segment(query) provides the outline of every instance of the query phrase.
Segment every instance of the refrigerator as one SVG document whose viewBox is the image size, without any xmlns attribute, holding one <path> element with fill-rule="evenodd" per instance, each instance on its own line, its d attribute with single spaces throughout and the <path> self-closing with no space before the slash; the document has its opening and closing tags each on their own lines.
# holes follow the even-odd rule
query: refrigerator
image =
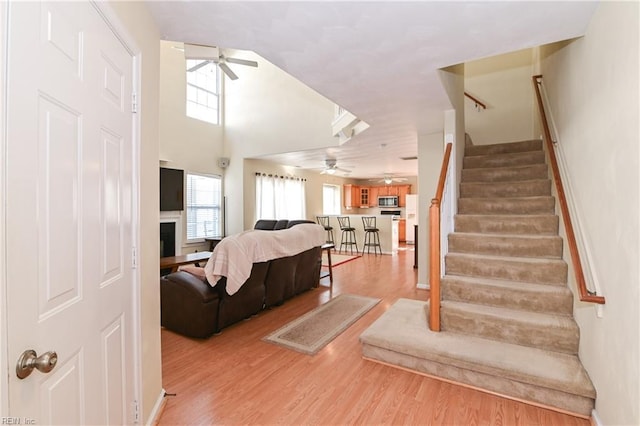
<svg viewBox="0 0 640 426">
<path fill-rule="evenodd" d="M 407 194 L 406 197 L 405 213 L 406 217 L 406 244 L 415 244 L 415 229 L 414 225 L 418 224 L 418 194 Z"/>
</svg>

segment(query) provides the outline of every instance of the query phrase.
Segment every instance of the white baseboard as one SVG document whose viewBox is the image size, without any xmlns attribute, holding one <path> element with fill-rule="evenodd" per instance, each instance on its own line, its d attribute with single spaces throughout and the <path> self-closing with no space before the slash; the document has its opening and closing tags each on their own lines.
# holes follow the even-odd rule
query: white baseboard
<svg viewBox="0 0 640 426">
<path fill-rule="evenodd" d="M 162 388 L 160 394 L 159 394 L 152 410 L 146 423 L 147 426 L 156 425 L 165 403 L 167 402 L 165 396 L 166 392 L 164 388 Z"/>
<path fill-rule="evenodd" d="M 591 415 L 591 424 L 595 426 L 604 426 L 604 424 L 599 417 L 596 410 L 594 409 L 593 408 Z"/>
<path fill-rule="evenodd" d="M 425 290 L 429 290 L 430 289 L 430 285 L 429 284 L 417 283 L 416 288 Z"/>
</svg>

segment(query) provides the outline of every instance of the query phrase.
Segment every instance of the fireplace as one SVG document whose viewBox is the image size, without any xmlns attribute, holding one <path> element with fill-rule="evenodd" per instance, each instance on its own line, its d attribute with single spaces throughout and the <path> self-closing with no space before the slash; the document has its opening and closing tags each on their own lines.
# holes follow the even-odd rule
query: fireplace
<svg viewBox="0 0 640 426">
<path fill-rule="evenodd" d="M 175 256 L 176 254 L 175 250 L 176 224 L 175 222 L 165 222 L 160 224 L 160 257 L 164 257 Z"/>
<path fill-rule="evenodd" d="M 160 257 L 174 256 L 178 256 L 182 254 L 182 236 L 183 232 L 182 223 L 180 212 L 160 212 Z"/>
</svg>

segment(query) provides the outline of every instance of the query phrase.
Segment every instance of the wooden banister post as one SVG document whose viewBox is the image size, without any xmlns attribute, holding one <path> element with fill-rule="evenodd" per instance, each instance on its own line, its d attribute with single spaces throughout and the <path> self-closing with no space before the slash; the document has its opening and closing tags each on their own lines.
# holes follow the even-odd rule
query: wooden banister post
<svg viewBox="0 0 640 426">
<path fill-rule="evenodd" d="M 435 198 L 431 200 L 429 212 L 429 228 L 430 250 L 430 266 L 429 270 L 430 292 L 430 302 L 429 327 L 431 331 L 440 332 L 440 277 L 441 273 L 440 266 L 440 200 Z"/>
</svg>

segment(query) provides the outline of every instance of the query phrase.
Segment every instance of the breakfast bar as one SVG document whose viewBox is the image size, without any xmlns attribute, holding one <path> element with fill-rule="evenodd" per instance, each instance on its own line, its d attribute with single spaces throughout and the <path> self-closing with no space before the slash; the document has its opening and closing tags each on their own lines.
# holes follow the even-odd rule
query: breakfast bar
<svg viewBox="0 0 640 426">
<path fill-rule="evenodd" d="M 357 246 L 360 254 L 363 250 L 365 234 L 362 217 L 376 217 L 376 226 L 379 230 L 380 242 L 382 254 L 393 255 L 397 254 L 399 237 L 398 226 L 399 224 L 398 217 L 387 215 L 341 215 L 349 217 L 351 227 L 355 228 L 355 234 Z M 335 236 L 335 246 L 336 250 L 340 250 L 340 242 L 342 237 L 342 233 L 336 215 L 329 217 L 330 225 L 334 228 Z M 373 254 L 373 248 L 370 253 Z"/>
</svg>

